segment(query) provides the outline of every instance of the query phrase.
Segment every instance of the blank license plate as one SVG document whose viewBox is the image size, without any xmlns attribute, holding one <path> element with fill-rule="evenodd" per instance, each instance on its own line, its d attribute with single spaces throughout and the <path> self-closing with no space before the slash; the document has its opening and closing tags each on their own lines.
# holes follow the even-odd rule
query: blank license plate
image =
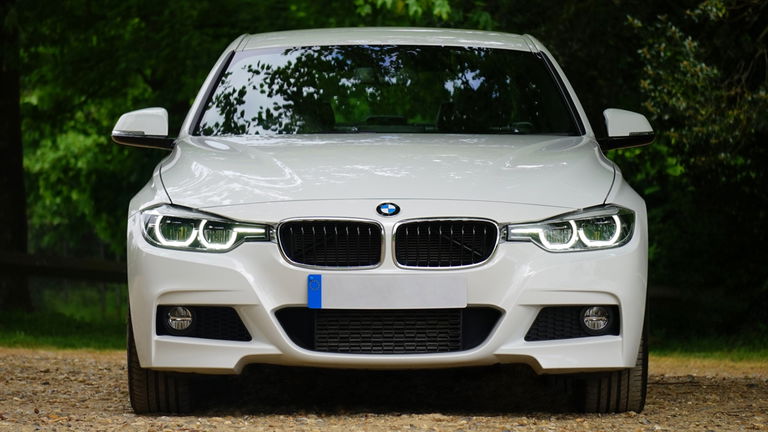
<svg viewBox="0 0 768 432">
<path fill-rule="evenodd" d="M 310 274 L 307 279 L 308 307 L 318 309 L 418 309 L 463 308 L 467 306 L 467 278 L 460 275 L 356 275 L 330 274 Z"/>
</svg>

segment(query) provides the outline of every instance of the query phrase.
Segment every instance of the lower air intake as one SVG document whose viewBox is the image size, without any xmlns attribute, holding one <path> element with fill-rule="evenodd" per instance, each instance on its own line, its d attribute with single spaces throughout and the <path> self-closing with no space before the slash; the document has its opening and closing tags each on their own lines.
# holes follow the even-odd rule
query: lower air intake
<svg viewBox="0 0 768 432">
<path fill-rule="evenodd" d="M 175 306 L 158 306 L 157 311 L 156 334 L 162 335 L 180 336 L 233 341 L 250 341 L 252 338 L 236 311 L 231 307 L 193 306 L 183 306 L 192 312 L 192 324 L 188 329 L 180 331 L 172 328 L 167 324 L 167 317 L 168 311 Z"/>
<path fill-rule="evenodd" d="M 544 307 L 538 314 L 536 319 L 528 331 L 525 337 L 525 341 L 540 341 L 577 338 L 594 336 L 596 335 L 585 330 L 582 324 L 582 312 L 585 306 L 558 306 L 556 307 Z M 603 335 L 619 335 L 619 314 L 617 306 L 607 306 L 610 310 L 614 318 L 609 327 L 604 330 Z"/>
<path fill-rule="evenodd" d="M 286 308 L 277 312 L 276 317 L 294 343 L 306 349 L 323 352 L 355 354 L 423 354 L 460 351 L 471 349 L 481 344 L 488 336 L 498 320 L 501 312 L 490 308 L 401 310 L 347 310 Z"/>
</svg>

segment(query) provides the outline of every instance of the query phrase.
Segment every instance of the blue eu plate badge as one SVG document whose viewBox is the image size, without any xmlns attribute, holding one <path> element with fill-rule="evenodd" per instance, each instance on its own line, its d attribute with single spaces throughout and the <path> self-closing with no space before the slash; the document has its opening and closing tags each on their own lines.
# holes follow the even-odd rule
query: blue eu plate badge
<svg viewBox="0 0 768 432">
<path fill-rule="evenodd" d="M 322 309 L 322 275 L 318 274 L 308 274 L 307 285 L 308 308 L 313 309 Z"/>
</svg>

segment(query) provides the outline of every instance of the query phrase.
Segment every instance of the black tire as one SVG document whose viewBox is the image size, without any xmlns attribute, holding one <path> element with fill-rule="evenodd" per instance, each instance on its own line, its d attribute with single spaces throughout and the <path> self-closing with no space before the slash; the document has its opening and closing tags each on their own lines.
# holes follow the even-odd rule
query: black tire
<svg viewBox="0 0 768 432">
<path fill-rule="evenodd" d="M 128 326 L 127 368 L 128 372 L 128 383 L 131 406 L 136 414 L 148 414 L 157 413 L 180 414 L 189 413 L 193 407 L 193 400 L 190 385 L 190 374 L 186 374 L 152 370 L 141 367 L 136 350 L 132 327 L 129 312 Z"/>
<path fill-rule="evenodd" d="M 576 380 L 576 397 L 582 411 L 589 413 L 602 413 L 634 411 L 638 413 L 642 411 L 646 400 L 648 376 L 648 358 L 647 331 L 644 327 L 635 367 L 618 371 L 580 375 Z"/>
</svg>

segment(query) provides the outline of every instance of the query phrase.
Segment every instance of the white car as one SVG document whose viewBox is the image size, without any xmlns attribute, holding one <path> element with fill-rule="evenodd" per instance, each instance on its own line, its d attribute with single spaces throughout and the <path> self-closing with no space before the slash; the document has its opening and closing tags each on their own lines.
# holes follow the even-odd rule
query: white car
<svg viewBox="0 0 768 432">
<path fill-rule="evenodd" d="M 398 369 L 445 368 L 522 362 L 541 374 L 572 374 L 575 394 L 587 412 L 641 411 L 644 406 L 647 380 L 646 328 L 647 228 L 645 204 L 603 152 L 607 149 L 649 144 L 654 136 L 645 116 L 616 108 L 604 111 L 608 137 L 598 139 L 565 75 L 546 49 L 532 36 L 478 31 L 412 28 L 355 28 L 281 32 L 240 36 L 226 48 L 204 83 L 176 138 L 168 136 L 167 112 L 159 107 L 125 113 L 111 135 L 120 144 L 172 150 L 158 165 L 150 181 L 130 202 L 127 243 L 130 308 L 128 362 L 131 404 L 137 413 L 189 411 L 195 398 L 189 379 L 197 374 L 238 374 L 249 363 L 329 368 Z"/>
</svg>

